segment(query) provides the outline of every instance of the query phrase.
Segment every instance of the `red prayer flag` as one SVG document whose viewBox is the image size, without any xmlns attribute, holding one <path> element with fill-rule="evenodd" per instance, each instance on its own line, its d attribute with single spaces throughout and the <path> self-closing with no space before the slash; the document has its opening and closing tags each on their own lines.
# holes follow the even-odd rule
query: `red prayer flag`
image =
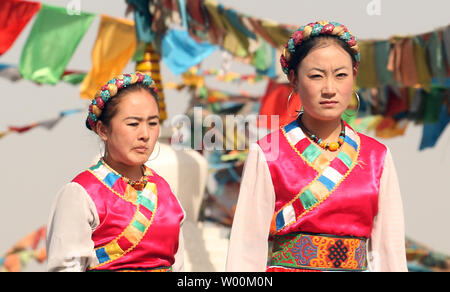
<svg viewBox="0 0 450 292">
<path fill-rule="evenodd" d="M 21 134 L 22 133 L 23 133 L 39 125 L 38 123 L 35 123 L 27 126 L 21 127 L 10 126 L 9 129 L 9 131 L 13 131 Z"/>
<path fill-rule="evenodd" d="M 293 89 L 289 84 L 279 84 L 271 80 L 270 80 L 268 84 L 267 89 L 265 95 L 261 99 L 261 104 L 260 115 L 265 115 L 269 116 L 274 115 L 279 115 L 279 126 L 283 126 L 289 123 L 295 119 L 298 112 L 301 108 L 301 102 L 298 94 L 296 93 L 293 94 L 289 102 L 289 110 L 287 109 L 288 105 L 288 98 Z M 271 125 L 270 118 L 266 121 L 268 122 L 267 128 L 272 128 L 278 125 Z"/>
<path fill-rule="evenodd" d="M 38 12 L 41 7 L 41 3 L 35 2 L 24 1 L 14 0 L 2 0 L 0 3 L 0 55 L 4 54 L 12 45 L 19 35 L 23 29 L 34 15 Z"/>
</svg>

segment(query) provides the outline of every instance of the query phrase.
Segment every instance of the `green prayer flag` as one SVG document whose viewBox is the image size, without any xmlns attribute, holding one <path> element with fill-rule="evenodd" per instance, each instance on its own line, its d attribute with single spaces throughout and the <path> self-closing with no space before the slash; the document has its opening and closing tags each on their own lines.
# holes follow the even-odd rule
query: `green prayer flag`
<svg viewBox="0 0 450 292">
<path fill-rule="evenodd" d="M 445 93 L 446 89 L 441 87 L 432 87 L 431 92 L 427 93 L 425 98 L 424 113 L 424 122 L 427 123 L 437 123 L 439 120 L 443 103 L 445 97 Z"/>
<path fill-rule="evenodd" d="M 65 8 L 43 4 L 41 10 L 37 16 L 32 29 L 22 52 L 19 68 L 21 75 L 26 79 L 32 80 L 39 83 L 54 84 L 58 83 L 66 67 L 79 43 L 94 19 L 95 15 L 81 12 L 80 15 L 69 15 Z"/>
<path fill-rule="evenodd" d="M 62 78 L 62 80 L 69 83 L 73 85 L 77 85 L 81 83 L 84 79 L 86 77 L 87 73 L 74 73 L 72 74 L 64 75 Z"/>
<path fill-rule="evenodd" d="M 436 77 L 438 81 L 441 85 L 445 84 L 446 76 L 446 72 L 443 48 L 442 47 L 442 43 L 440 39 L 437 31 L 432 32 L 429 40 L 427 46 L 430 65 L 431 70 L 433 77 Z"/>
<path fill-rule="evenodd" d="M 387 70 L 388 61 L 391 49 L 389 41 L 377 41 L 374 43 L 374 47 L 375 65 L 376 73 L 379 83 L 384 86 L 389 85 L 394 85 L 395 83 L 393 77 L 392 71 Z M 368 68 L 371 70 L 373 68 Z"/>
<path fill-rule="evenodd" d="M 252 64 L 256 69 L 260 71 L 264 71 L 268 69 L 272 64 L 273 59 L 272 52 L 272 47 L 269 43 L 264 40 L 261 40 L 261 45 L 255 52 L 253 56 L 252 63 Z"/>
</svg>

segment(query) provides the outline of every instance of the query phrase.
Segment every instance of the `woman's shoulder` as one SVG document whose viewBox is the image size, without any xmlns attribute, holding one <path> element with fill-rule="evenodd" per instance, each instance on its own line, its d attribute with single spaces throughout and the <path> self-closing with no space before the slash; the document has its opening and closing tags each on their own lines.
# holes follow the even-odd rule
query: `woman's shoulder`
<svg viewBox="0 0 450 292">
<path fill-rule="evenodd" d="M 170 188 L 170 186 L 166 179 L 160 175 L 152 168 L 147 165 L 145 165 L 146 169 L 150 172 L 151 182 L 153 182 L 159 185 L 165 186 Z"/>
<path fill-rule="evenodd" d="M 78 183 L 73 181 L 72 181 L 63 185 L 59 190 L 56 196 L 55 200 L 61 202 L 61 201 L 66 202 L 72 202 L 81 200 L 85 200 L 88 198 L 88 194 L 84 187 Z"/>
<path fill-rule="evenodd" d="M 387 146 L 373 137 L 370 136 L 362 133 L 357 132 L 358 137 L 359 135 L 361 146 L 365 149 L 369 149 L 373 151 L 380 152 L 386 154 L 389 150 Z"/>
<path fill-rule="evenodd" d="M 86 168 L 86 170 L 78 172 L 72 180 L 71 182 L 77 182 L 81 179 L 89 175 L 91 175 L 88 168 L 87 170 Z"/>
<path fill-rule="evenodd" d="M 254 144 L 258 145 L 261 149 L 265 150 L 264 149 L 273 147 L 274 143 L 278 145 L 279 140 L 281 135 L 283 135 L 283 126 L 279 128 L 274 130 L 267 129 L 268 133 L 260 136 L 262 137 L 258 139 Z"/>
</svg>

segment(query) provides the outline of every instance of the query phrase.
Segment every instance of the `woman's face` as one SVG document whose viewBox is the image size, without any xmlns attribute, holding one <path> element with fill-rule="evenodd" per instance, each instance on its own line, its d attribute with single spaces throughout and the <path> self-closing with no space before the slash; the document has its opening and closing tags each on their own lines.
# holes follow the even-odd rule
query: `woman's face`
<svg viewBox="0 0 450 292">
<path fill-rule="evenodd" d="M 328 42 L 312 49 L 299 65 L 296 79 L 294 76 L 294 84 L 299 92 L 304 112 L 306 114 L 317 120 L 327 121 L 332 120 L 339 119 L 341 115 L 347 108 L 351 100 L 356 72 L 353 68 L 351 56 L 341 47 L 337 44 L 333 42 Z"/>
<path fill-rule="evenodd" d="M 103 141 L 105 141 L 106 145 L 108 159 L 117 164 L 121 164 L 129 166 L 135 166 L 144 164 L 147 161 L 153 150 L 158 137 L 160 128 L 159 123 L 159 110 L 155 99 L 151 94 L 144 90 L 137 91 L 128 93 L 122 97 L 117 106 L 117 112 L 110 121 L 110 125 L 103 130 L 98 132 Z"/>
</svg>

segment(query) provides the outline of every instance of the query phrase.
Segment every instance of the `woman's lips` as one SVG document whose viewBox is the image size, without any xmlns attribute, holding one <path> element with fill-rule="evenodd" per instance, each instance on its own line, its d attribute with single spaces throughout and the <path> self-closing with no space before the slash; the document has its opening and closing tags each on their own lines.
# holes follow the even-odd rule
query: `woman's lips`
<svg viewBox="0 0 450 292">
<path fill-rule="evenodd" d="M 327 108 L 331 108 L 338 104 L 338 102 L 336 101 L 330 101 L 326 100 L 328 101 L 321 101 L 320 104 L 321 105 Z"/>
<path fill-rule="evenodd" d="M 137 152 L 144 153 L 148 151 L 148 147 L 142 146 L 138 146 L 140 147 L 134 147 L 133 150 L 135 150 Z"/>
</svg>

